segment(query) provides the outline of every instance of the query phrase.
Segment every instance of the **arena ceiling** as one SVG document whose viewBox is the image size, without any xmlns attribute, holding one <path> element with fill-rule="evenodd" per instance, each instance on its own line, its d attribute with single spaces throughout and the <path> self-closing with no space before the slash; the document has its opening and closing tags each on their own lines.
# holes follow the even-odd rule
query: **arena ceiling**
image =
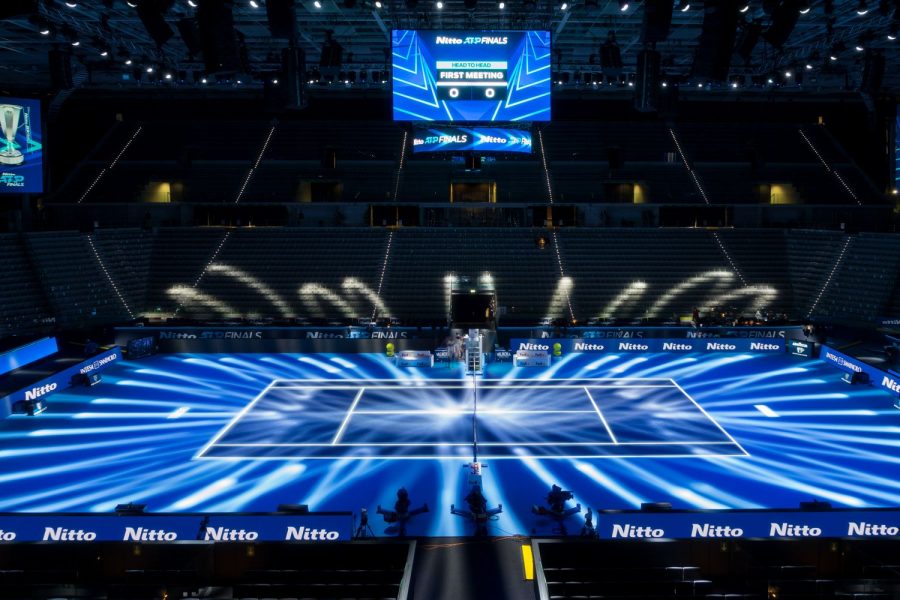
<svg viewBox="0 0 900 600">
<path fill-rule="evenodd" d="M 49 52 L 55 49 L 72 54 L 75 85 L 112 85 L 123 86 L 155 84 L 177 86 L 251 86 L 276 77 L 287 40 L 274 38 L 270 29 L 264 0 L 235 0 L 230 3 L 236 32 L 245 49 L 242 74 L 204 83 L 205 70 L 202 52 L 189 50 L 178 28 L 196 17 L 198 3 L 214 0 L 2 0 L 0 29 L 0 81 L 5 88 L 36 89 L 51 87 Z M 613 80 L 615 86 L 627 85 L 637 70 L 638 53 L 642 49 L 646 4 L 650 1 L 586 0 L 507 0 L 501 9 L 499 0 L 444 0 L 440 9 L 437 0 L 379 0 L 331 0 L 296 0 L 297 43 L 306 53 L 308 70 L 318 66 L 324 42 L 331 36 L 343 49 L 342 63 L 330 87 L 374 87 L 371 73 L 388 69 L 390 30 L 415 28 L 480 29 L 549 29 L 553 35 L 555 80 L 558 87 L 598 89 L 598 93 Z M 895 41 L 900 17 L 900 0 L 718 0 L 741 5 L 735 44 L 756 26 L 762 34 L 746 58 L 734 51 L 726 80 L 717 83 L 696 74 L 695 62 L 723 52 L 701 42 L 705 15 L 713 10 L 715 0 L 697 1 L 675 0 L 669 35 L 655 44 L 662 57 L 662 81 L 680 82 L 683 86 L 766 90 L 776 86 L 814 91 L 854 90 L 860 87 L 867 64 L 886 59 L 881 90 L 900 90 L 900 41 Z M 138 15 L 140 1 L 156 6 L 175 35 L 159 47 Z M 796 24 L 781 47 L 774 47 L 766 33 L 784 19 L 785 11 L 798 13 Z M 621 56 L 621 69 L 604 63 L 602 47 L 614 37 Z M 358 74 L 367 72 L 365 84 Z"/>
</svg>

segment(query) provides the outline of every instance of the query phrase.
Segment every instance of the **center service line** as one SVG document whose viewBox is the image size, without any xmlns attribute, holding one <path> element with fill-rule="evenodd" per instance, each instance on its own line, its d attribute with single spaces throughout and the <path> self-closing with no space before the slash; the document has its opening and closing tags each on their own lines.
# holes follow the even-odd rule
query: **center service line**
<svg viewBox="0 0 900 600">
<path fill-rule="evenodd" d="M 619 445 L 619 443 L 602 413 L 587 387 L 583 387 L 583 388 L 595 410 L 600 419 L 607 431 L 611 439 L 615 445 Z"/>
<path fill-rule="evenodd" d="M 332 446 L 337 445 L 351 417 L 363 394 L 366 388 L 363 387 L 359 389 L 344 419 L 331 444 Z"/>
</svg>

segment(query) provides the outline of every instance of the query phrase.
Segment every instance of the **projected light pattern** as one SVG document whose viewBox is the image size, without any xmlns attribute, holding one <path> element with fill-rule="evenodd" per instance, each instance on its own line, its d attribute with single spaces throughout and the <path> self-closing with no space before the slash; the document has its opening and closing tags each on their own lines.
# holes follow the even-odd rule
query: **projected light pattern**
<svg viewBox="0 0 900 600">
<path fill-rule="evenodd" d="M 382 296 L 383 278 L 387 263 L 386 258 L 376 290 L 354 277 L 347 277 L 338 285 L 329 286 L 318 282 L 299 282 L 296 292 L 300 302 L 291 303 L 292 297 L 281 294 L 261 279 L 231 265 L 212 261 L 206 270 L 204 280 L 225 276 L 244 288 L 228 287 L 235 296 L 218 297 L 192 286 L 176 285 L 169 288 L 166 293 L 190 313 L 211 314 L 225 318 L 255 317 L 261 314 L 276 314 L 282 317 L 291 317 L 301 314 L 318 318 L 338 317 L 348 319 L 363 317 L 375 310 L 378 315 L 393 315 Z M 697 274 L 667 288 L 643 281 L 630 283 L 599 311 L 602 318 L 634 316 L 659 317 L 670 312 L 698 289 L 706 290 L 700 306 L 704 308 L 726 305 L 746 312 L 770 307 L 779 296 L 778 290 L 767 284 L 742 285 L 736 282 L 734 271 L 713 270 Z M 568 314 L 570 320 L 575 318 L 572 301 L 576 281 L 565 273 L 557 244 L 556 245 L 560 276 L 543 316 L 548 320 Z M 244 298 L 247 292 L 257 296 L 252 315 L 232 306 L 232 301 Z M 452 284 L 460 275 L 449 273 L 443 277 L 446 309 L 449 313 Z M 488 274 L 492 288 L 497 290 L 500 297 L 509 298 L 500 277 Z"/>
<path fill-rule="evenodd" d="M 550 524 L 536 521 L 530 510 L 553 482 L 574 491 L 577 502 L 596 508 L 633 508 L 646 501 L 668 501 L 681 508 L 792 507 L 813 498 L 848 507 L 892 506 L 900 503 L 897 447 L 900 442 L 900 412 L 893 408 L 890 396 L 871 387 L 843 385 L 839 372 L 827 364 L 780 355 L 581 354 L 564 357 L 548 369 L 513 368 L 510 364 L 489 364 L 480 383 L 488 387 L 562 386 L 577 380 L 673 380 L 695 403 L 671 404 L 676 392 L 647 393 L 633 384 L 620 391 L 621 412 L 602 410 L 613 435 L 623 436 L 622 419 L 637 424 L 637 435 L 715 434 L 714 422 L 747 452 L 730 455 L 579 458 L 554 446 L 582 428 L 568 423 L 564 410 L 588 410 L 542 395 L 504 393 L 493 401 L 485 395 L 484 440 L 503 441 L 517 457 L 491 461 L 484 480 L 488 501 L 505 505 L 493 533 L 548 533 Z M 270 386 L 281 381 L 319 381 L 328 386 L 379 380 L 410 389 L 430 389 L 440 378 L 466 386 L 462 368 L 400 369 L 380 355 L 182 355 L 158 356 L 109 368 L 100 386 L 72 389 L 49 397 L 49 410 L 37 418 L 11 416 L 0 425 L 0 482 L 4 482 L 0 511 L 109 511 L 126 500 L 145 503 L 154 511 L 267 511 L 282 503 L 307 503 L 319 510 L 354 509 L 392 503 L 397 487 L 406 486 L 414 502 L 428 502 L 433 511 L 414 520 L 409 529 L 411 535 L 464 535 L 469 524 L 449 514 L 449 505 L 465 496 L 465 455 L 456 460 L 415 459 L 396 461 L 373 454 L 369 458 L 304 460 L 296 459 L 196 458 L 207 444 Z M 412 394 L 398 400 L 382 389 L 376 404 L 358 405 L 361 411 L 427 410 L 461 441 L 454 421 L 465 407 L 465 394 Z M 536 458 L 502 421 L 508 415 L 531 421 L 544 435 L 530 443 L 550 443 L 549 458 Z M 391 415 L 365 415 L 392 421 L 379 432 L 379 444 L 391 430 L 397 435 L 441 437 L 433 421 L 426 431 Z M 290 419 L 301 407 L 274 397 L 256 415 L 271 423 Z M 266 442 L 277 437 L 274 429 L 261 427 L 241 433 Z M 330 436 L 358 436 L 351 419 L 341 433 L 344 409 Z M 561 413 L 544 420 L 539 410 Z M 657 426 L 639 425 L 641 414 Z M 709 415 L 709 428 L 705 427 L 700 408 Z M 597 424 L 599 415 L 583 413 Z"/>
</svg>

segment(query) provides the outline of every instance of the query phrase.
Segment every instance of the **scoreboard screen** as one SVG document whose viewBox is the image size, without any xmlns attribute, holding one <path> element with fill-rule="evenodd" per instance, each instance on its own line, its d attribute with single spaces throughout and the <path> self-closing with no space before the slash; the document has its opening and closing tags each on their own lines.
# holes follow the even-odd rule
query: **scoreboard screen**
<svg viewBox="0 0 900 600">
<path fill-rule="evenodd" d="M 38 193 L 43 192 L 43 139 L 41 125 L 41 107 L 39 101 L 31 99 L 9 98 L 0 98 L 0 194 L 15 194 Z"/>
<path fill-rule="evenodd" d="M 393 119 L 400 121 L 450 121 L 483 122 L 550 121 L 551 66 L 550 31 L 485 31 L 393 30 L 392 36 L 393 100 Z"/>
</svg>

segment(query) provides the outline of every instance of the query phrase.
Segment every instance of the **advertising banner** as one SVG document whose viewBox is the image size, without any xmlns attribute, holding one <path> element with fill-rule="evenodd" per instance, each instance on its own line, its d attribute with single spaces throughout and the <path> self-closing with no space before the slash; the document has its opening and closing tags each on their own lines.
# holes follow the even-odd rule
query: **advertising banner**
<svg viewBox="0 0 900 600">
<path fill-rule="evenodd" d="M 67 388 L 76 383 L 79 376 L 88 376 L 99 372 L 116 362 L 122 359 L 121 348 L 115 347 L 77 364 L 10 394 L 0 399 L 0 411 L 5 416 L 10 414 L 14 405 L 21 401 L 35 401 L 45 398 L 53 393 Z"/>
<path fill-rule="evenodd" d="M 684 339 L 657 339 L 653 338 L 639 339 L 575 339 L 569 338 L 551 339 L 528 339 L 512 338 L 509 348 L 514 352 L 522 350 L 545 351 L 552 351 L 555 344 L 559 344 L 562 354 L 577 353 L 638 352 L 690 352 L 713 353 L 740 352 L 785 352 L 784 339 L 704 339 L 700 340 Z"/>
<path fill-rule="evenodd" d="M 859 511 L 834 510 L 821 512 L 787 511 L 782 512 L 764 511 L 672 512 L 655 513 L 643 512 L 618 513 L 601 511 L 597 517 L 597 532 L 600 539 L 614 539 L 769 538 L 888 538 L 897 539 L 900 528 L 900 511 L 891 510 Z"/>
<path fill-rule="evenodd" d="M 415 129 L 411 145 L 414 153 L 465 151 L 486 152 L 505 152 L 532 153 L 532 139 L 530 131 L 518 129 L 488 128 L 482 127 L 467 128 L 454 127 L 438 127 L 440 128 Z"/>
<path fill-rule="evenodd" d="M 0 542 L 187 542 L 267 542 L 284 541 L 313 542 L 346 541 L 352 539 L 352 515 L 348 513 L 312 514 L 304 515 L 151 515 L 127 516 L 87 514 L 47 515 L 0 514 Z"/>
<path fill-rule="evenodd" d="M 867 364 L 858 359 L 842 353 L 826 345 L 822 345 L 819 358 L 836 366 L 844 372 L 865 373 L 868 377 L 870 384 L 891 393 L 896 397 L 900 395 L 900 377 L 894 375 Z"/>
</svg>

